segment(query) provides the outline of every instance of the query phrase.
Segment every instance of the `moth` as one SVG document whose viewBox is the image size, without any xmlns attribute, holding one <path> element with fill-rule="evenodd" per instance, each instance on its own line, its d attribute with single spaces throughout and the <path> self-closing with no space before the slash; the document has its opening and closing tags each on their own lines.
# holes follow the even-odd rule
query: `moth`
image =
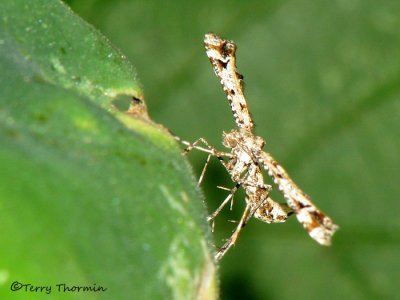
<svg viewBox="0 0 400 300">
<path fill-rule="evenodd" d="M 245 192 L 246 207 L 240 220 L 232 235 L 219 250 L 216 255 L 216 260 L 221 259 L 225 254 L 237 241 L 240 232 L 252 216 L 267 223 L 278 223 L 283 222 L 293 213 L 313 239 L 322 245 L 329 246 L 333 235 L 338 227 L 330 218 L 315 206 L 310 197 L 297 186 L 282 166 L 268 153 L 263 150 L 265 143 L 264 139 L 254 134 L 254 123 L 250 114 L 243 87 L 243 76 L 238 73 L 236 67 L 236 46 L 233 41 L 225 40 L 212 33 L 207 33 L 204 39 L 205 49 L 214 71 L 222 86 L 231 108 L 237 128 L 223 134 L 223 145 L 231 151 L 229 152 L 218 151 L 203 138 L 191 143 L 178 139 L 187 146 L 184 152 L 188 152 L 194 148 L 209 153 L 207 160 L 200 177 L 199 184 L 202 180 L 208 163 L 212 156 L 216 156 L 230 175 L 235 185 L 230 194 L 215 212 L 208 217 L 209 221 L 213 220 L 227 203 L 232 200 L 234 194 L 239 187 L 243 188 Z M 286 204 L 277 203 L 268 196 L 273 186 L 265 184 L 263 170 L 270 176 L 286 200 Z M 204 146 L 198 146 L 202 142 Z"/>
</svg>

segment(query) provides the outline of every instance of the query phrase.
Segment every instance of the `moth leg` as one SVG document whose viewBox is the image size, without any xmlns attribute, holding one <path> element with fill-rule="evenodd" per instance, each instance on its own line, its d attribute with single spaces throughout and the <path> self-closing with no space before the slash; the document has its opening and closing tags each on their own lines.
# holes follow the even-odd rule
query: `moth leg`
<svg viewBox="0 0 400 300">
<path fill-rule="evenodd" d="M 187 146 L 183 151 L 183 154 L 185 154 L 189 152 L 194 148 L 203 152 L 209 153 L 210 154 L 214 156 L 225 156 L 223 152 L 220 152 L 215 148 L 208 143 L 208 141 L 201 137 L 199 139 L 191 143 L 183 140 L 180 140 L 181 143 Z M 205 148 L 197 145 L 200 143 L 202 143 L 207 147 Z"/>
<path fill-rule="evenodd" d="M 267 198 L 263 199 L 265 200 L 259 202 L 256 206 L 252 205 L 255 202 L 247 201 L 246 200 L 247 204 L 246 207 L 242 216 L 235 230 L 231 236 L 219 250 L 215 256 L 216 261 L 220 260 L 226 253 L 236 242 L 238 238 L 241 231 L 254 214 L 259 207 L 263 205 L 264 205 L 265 201 L 267 201 Z"/>
<path fill-rule="evenodd" d="M 198 182 L 198 186 L 200 186 L 203 180 L 206 170 L 211 158 L 212 154 L 209 154 L 207 157 L 206 161 L 203 168 L 200 176 Z"/>
<path fill-rule="evenodd" d="M 232 200 L 234 195 L 240 186 L 238 183 L 237 185 L 230 190 L 230 193 L 221 204 L 212 214 L 208 216 L 207 221 L 210 221 L 214 219 L 220 212 L 227 203 L 231 200 Z"/>
<path fill-rule="evenodd" d="M 219 250 L 215 256 L 215 260 L 217 261 L 221 259 L 226 253 L 236 242 L 240 233 L 240 232 L 246 224 L 249 219 L 250 219 L 251 215 L 249 215 L 251 211 L 251 205 L 247 204 L 243 214 L 235 230 L 231 236 Z"/>
<path fill-rule="evenodd" d="M 225 191 L 229 191 L 231 193 L 235 194 L 238 189 L 239 189 L 240 185 L 240 183 L 236 183 L 236 187 L 235 185 L 234 187 L 230 189 L 219 185 L 217 185 L 217 189 L 218 188 Z M 232 195 L 230 210 L 232 210 L 233 206 L 233 197 Z"/>
<path fill-rule="evenodd" d="M 224 157 L 232 158 L 232 154 L 231 153 L 221 152 L 212 146 L 203 138 L 202 137 L 195 141 L 196 142 L 191 143 L 187 141 L 183 140 L 177 136 L 174 136 L 176 140 L 188 147 L 186 147 L 183 151 L 184 155 L 191 151 L 191 150 L 196 149 L 203 152 L 208 153 L 208 158 L 207 156 L 206 162 L 203 168 L 200 176 L 198 182 L 199 187 L 201 183 L 204 178 L 205 173 L 208 165 L 211 158 L 211 156 L 213 156 L 217 157 L 224 167 L 227 168 L 227 165 L 225 161 L 224 162 Z M 202 143 L 206 146 L 206 148 L 202 147 L 197 144 Z"/>
</svg>

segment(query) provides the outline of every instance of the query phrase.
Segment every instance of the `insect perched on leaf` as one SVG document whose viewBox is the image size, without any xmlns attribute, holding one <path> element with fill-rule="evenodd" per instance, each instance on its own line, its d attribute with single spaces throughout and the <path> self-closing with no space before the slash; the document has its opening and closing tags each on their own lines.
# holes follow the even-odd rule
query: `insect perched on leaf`
<svg viewBox="0 0 400 300">
<path fill-rule="evenodd" d="M 223 144 L 230 152 L 217 151 L 203 137 L 192 143 L 176 138 L 187 146 L 185 153 L 195 148 L 209 154 L 206 163 L 199 180 L 199 185 L 203 178 L 208 162 L 212 156 L 217 157 L 228 172 L 235 185 L 230 194 L 215 212 L 208 217 L 209 221 L 214 219 L 226 204 L 232 200 L 234 194 L 240 187 L 244 189 L 246 206 L 242 216 L 236 228 L 231 236 L 219 250 L 216 255 L 217 260 L 221 259 L 224 255 L 236 242 L 240 232 L 250 218 L 254 217 L 267 223 L 275 223 L 284 222 L 290 214 L 294 213 L 299 221 L 313 239 L 322 245 L 330 246 L 332 236 L 338 227 L 332 220 L 315 206 L 308 195 L 303 192 L 293 181 L 285 170 L 275 161 L 271 155 L 263 150 L 265 140 L 253 133 L 254 124 L 244 95 L 243 84 L 243 76 L 236 71 L 236 46 L 234 42 L 223 39 L 212 33 L 207 33 L 204 39 L 204 43 L 207 55 L 228 99 L 237 127 L 231 131 L 223 134 Z M 281 192 L 286 200 L 287 204 L 280 204 L 268 197 L 272 187 L 265 183 L 262 168 L 270 176 Z M 204 147 L 198 145 L 204 143 Z"/>
</svg>

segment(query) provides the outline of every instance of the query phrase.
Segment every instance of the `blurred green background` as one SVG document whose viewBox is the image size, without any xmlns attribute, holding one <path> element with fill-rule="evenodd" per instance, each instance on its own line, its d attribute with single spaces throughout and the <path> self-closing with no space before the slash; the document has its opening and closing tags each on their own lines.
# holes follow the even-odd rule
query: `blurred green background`
<svg viewBox="0 0 400 300">
<path fill-rule="evenodd" d="M 267 148 L 321 209 L 329 214 L 340 226 L 331 248 L 321 247 L 311 240 L 293 217 L 286 224 L 270 225 L 252 219 L 242 234 L 238 243 L 221 262 L 221 299 L 396 299 L 400 275 L 400 220 L 399 213 L 400 177 L 400 160 L 398 156 L 400 145 L 400 1 L 345 0 L 329 1 L 125 1 L 86 1 L 67 1 L 72 9 L 106 35 L 135 65 L 144 88 L 147 103 L 151 117 L 185 139 L 192 140 L 202 136 L 221 149 L 221 133 L 235 127 L 226 99 L 206 57 L 202 42 L 204 33 L 211 31 L 238 43 L 238 70 L 245 76 L 246 92 L 259 135 L 267 140 Z M 226 192 L 216 189 L 217 185 L 230 186 L 229 177 L 215 161 L 209 167 L 204 188 L 210 212 L 226 196 Z M 243 208 L 242 197 L 239 193 L 232 213 L 228 209 L 216 219 L 215 241 L 218 246 L 234 227 L 227 219 L 238 219 Z M 200 172 L 206 156 L 194 152 L 190 157 L 196 173 Z M 281 196 L 274 191 L 275 199 L 282 201 Z"/>
</svg>

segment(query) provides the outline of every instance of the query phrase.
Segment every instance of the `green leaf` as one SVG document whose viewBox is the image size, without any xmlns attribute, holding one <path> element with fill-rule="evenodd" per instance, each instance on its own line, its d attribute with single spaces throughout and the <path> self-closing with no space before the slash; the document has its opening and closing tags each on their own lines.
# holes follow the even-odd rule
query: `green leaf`
<svg viewBox="0 0 400 300">
<path fill-rule="evenodd" d="M 164 128 L 153 123 L 147 116 L 141 89 L 132 66 L 123 54 L 98 32 L 78 17 L 60 1 L 35 0 L 31 1 L 5 1 L 0 4 L 0 236 L 0 299 L 44 299 L 46 292 L 45 286 L 51 286 L 51 297 L 59 299 L 211 299 L 216 297 L 215 269 L 203 201 L 189 167 L 181 155 L 179 147 Z M 74 286 L 87 286 L 97 290 L 102 286 L 106 291 L 78 291 Z M 13 282 L 24 284 L 18 291 L 11 291 Z M 64 291 L 65 284 L 73 291 Z M 130 112 L 120 111 L 125 106 Z"/>
<path fill-rule="evenodd" d="M 101 29 L 133 59 L 140 57 L 136 65 L 146 86 L 149 108 L 155 118 L 186 139 L 204 137 L 217 148 L 221 143 L 221 133 L 235 127 L 226 99 L 205 55 L 201 38 L 210 30 L 238 44 L 237 61 L 239 72 L 244 75 L 249 106 L 257 126 L 257 134 L 267 139 L 266 147 L 321 209 L 332 217 L 340 226 L 331 248 L 320 247 L 310 239 L 294 218 L 283 224 L 269 225 L 253 220 L 246 226 L 233 250 L 228 253 L 221 263 L 222 296 L 227 299 L 398 299 L 397 287 L 400 276 L 400 220 L 398 216 L 400 187 L 399 130 L 400 106 L 400 1 L 378 1 L 310 1 L 306 0 L 240 1 L 171 1 L 163 5 L 150 1 L 70 1 L 74 9 Z M 215 185 L 232 186 L 226 173 L 217 163 L 210 166 L 205 178 L 207 202 L 211 210 L 219 204 L 226 194 L 216 191 Z M 234 210 L 218 217 L 215 229 L 217 245 L 232 232 L 232 224 L 226 220 L 237 219 L 242 210 L 243 197 L 236 195 Z M 202 155 L 195 163 L 199 173 L 205 160 Z M 144 41 L 139 48 L 135 45 L 134 40 Z M 278 192 L 273 194 L 276 199 L 283 201 Z"/>
</svg>

